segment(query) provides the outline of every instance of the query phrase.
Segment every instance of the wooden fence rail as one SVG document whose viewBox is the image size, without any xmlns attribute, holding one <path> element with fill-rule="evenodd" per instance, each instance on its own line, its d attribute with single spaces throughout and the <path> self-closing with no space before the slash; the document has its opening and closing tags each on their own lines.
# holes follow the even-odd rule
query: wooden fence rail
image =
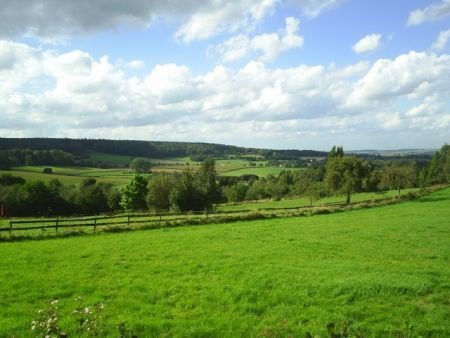
<svg viewBox="0 0 450 338">
<path fill-rule="evenodd" d="M 296 206 L 298 207 L 275 208 L 246 209 L 225 211 L 215 211 L 211 213 L 203 211 L 196 211 L 185 213 L 172 213 L 168 212 L 160 213 L 143 213 L 125 214 L 109 216 L 101 216 L 73 218 L 59 218 L 24 220 L 11 220 L 8 227 L 0 227 L 0 232 L 9 232 L 11 235 L 13 231 L 40 230 L 55 229 L 55 232 L 62 228 L 73 228 L 92 227 L 95 232 L 97 227 L 114 226 L 127 226 L 141 224 L 156 225 L 160 226 L 169 222 L 186 221 L 204 218 L 213 217 L 239 216 L 248 214 L 254 212 L 258 212 L 263 214 L 282 215 L 292 211 L 312 208 L 309 206 Z M 330 202 L 321 206 L 336 206 L 346 204 L 343 202 Z M 352 203 L 350 204 L 361 203 L 366 203 L 374 200 L 370 199 Z M 382 199 L 377 199 L 377 201 L 381 201 L 393 198 L 384 198 Z"/>
</svg>

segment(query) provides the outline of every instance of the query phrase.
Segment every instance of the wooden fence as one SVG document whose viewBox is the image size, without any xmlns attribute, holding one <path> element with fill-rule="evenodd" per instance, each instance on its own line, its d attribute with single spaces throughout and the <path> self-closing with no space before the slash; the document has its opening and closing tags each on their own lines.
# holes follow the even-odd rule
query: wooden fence
<svg viewBox="0 0 450 338">
<path fill-rule="evenodd" d="M 135 225 L 140 225 L 160 227 L 174 222 L 189 221 L 196 220 L 200 221 L 210 217 L 219 222 L 226 218 L 239 220 L 252 213 L 257 213 L 262 215 L 281 216 L 288 214 L 292 215 L 295 211 L 299 212 L 306 209 L 311 209 L 311 206 L 296 206 L 298 207 L 274 208 L 270 208 L 250 209 L 230 211 L 216 211 L 209 213 L 204 211 L 184 213 L 150 213 L 126 214 L 107 216 L 102 216 L 71 218 L 58 218 L 26 220 L 9 220 L 9 226 L 0 227 L 0 233 L 17 231 L 40 230 L 45 231 L 50 229 L 54 229 L 56 233 L 61 229 L 68 228 L 82 228 L 86 227 L 91 228 L 95 231 L 100 227 L 111 227 L 115 226 L 124 227 L 129 227 Z M 330 207 L 344 205 L 344 202 L 333 202 L 320 205 L 323 207 Z M 375 202 L 371 199 L 350 203 L 353 204 L 358 204 L 370 202 Z M 374 201 L 381 202 L 385 200 L 392 200 L 392 198 L 381 198 Z"/>
</svg>

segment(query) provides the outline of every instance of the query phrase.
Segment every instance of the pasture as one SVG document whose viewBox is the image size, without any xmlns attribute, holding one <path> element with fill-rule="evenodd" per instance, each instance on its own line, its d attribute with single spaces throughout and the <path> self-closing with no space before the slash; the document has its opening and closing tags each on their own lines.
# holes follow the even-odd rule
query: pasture
<svg viewBox="0 0 450 338">
<path fill-rule="evenodd" d="M 274 200 L 263 200 L 247 201 L 230 204 L 223 204 L 219 206 L 219 210 L 224 211 L 253 210 L 266 209 L 264 208 L 276 209 L 291 208 L 306 207 L 311 205 L 310 200 L 304 196 L 300 198 L 284 199 L 276 201 Z M 358 193 L 352 194 L 351 202 L 372 201 L 388 198 L 396 197 L 398 194 L 398 190 L 391 190 L 381 193 L 368 192 L 366 193 Z M 345 196 L 332 196 L 313 201 L 313 206 L 325 206 L 331 204 L 345 204 Z M 410 192 L 420 191 L 418 188 L 413 188 L 409 189 L 404 189 L 400 192 L 402 196 Z"/>
<path fill-rule="evenodd" d="M 117 185 L 125 185 L 133 174 L 133 172 L 125 168 L 119 168 L 105 169 L 89 167 L 38 166 L 21 166 L 19 167 L 14 167 L 10 170 L 0 170 L 0 174 L 9 174 L 22 177 L 28 181 L 39 180 L 47 182 L 53 179 L 57 179 L 62 183 L 68 185 L 79 185 L 85 178 L 90 177 L 97 179 L 98 182 L 111 183 Z M 231 160 L 216 160 L 216 170 L 219 175 L 230 176 L 240 176 L 246 174 L 251 174 L 264 177 L 270 174 L 277 175 L 287 168 L 271 167 L 250 167 L 250 162 L 243 160 L 229 159 Z M 168 159 L 150 159 L 153 164 L 152 171 L 157 172 L 180 172 L 188 169 L 197 170 L 201 167 L 198 163 L 190 161 L 189 158 L 172 158 Z M 123 164 L 126 159 L 124 156 L 120 156 L 97 153 L 95 155 L 96 159 L 104 158 L 105 163 Z M 43 169 L 47 167 L 52 168 L 52 174 L 44 174 Z M 111 162 L 106 162 L 108 158 Z"/>
<path fill-rule="evenodd" d="M 42 181 L 47 182 L 53 179 L 57 179 L 62 183 L 66 185 L 78 185 L 85 179 L 89 177 L 95 178 L 98 182 L 111 183 L 117 185 L 124 185 L 128 182 L 133 173 L 126 169 L 105 169 L 82 167 L 64 167 L 50 166 L 52 169 L 52 174 L 47 174 L 41 173 L 46 166 L 24 166 L 22 167 L 16 167 L 11 170 L 0 170 L 0 174 L 10 174 L 14 176 L 19 176 L 29 181 L 41 180 Z"/>
<path fill-rule="evenodd" d="M 273 175 L 276 176 L 280 174 L 280 172 L 288 170 L 302 170 L 302 168 L 296 168 L 274 167 L 261 167 L 256 166 L 252 167 L 248 167 L 228 170 L 221 173 L 222 176 L 229 176 L 238 177 L 244 175 L 255 175 L 261 177 L 265 177 L 269 175 Z"/>
<path fill-rule="evenodd" d="M 378 208 L 357 210 L 336 214 L 196 226 L 36 241 L 0 243 L 0 254 L 2 258 L 0 300 L 2 308 L 0 319 L 0 336 L 32 337 L 37 333 L 31 330 L 32 321 L 37 319 L 51 307 L 57 315 L 57 325 L 70 336 L 87 336 L 90 332 L 81 324 L 74 308 L 98 309 L 100 302 L 104 308 L 90 317 L 101 336 L 116 336 L 125 331 L 141 336 L 191 337 L 272 337 L 316 335 L 327 336 L 327 328 L 354 336 L 406 337 L 411 336 L 444 337 L 450 334 L 449 317 L 450 281 L 450 188 L 415 200 Z M 53 300 L 58 300 L 56 309 L 48 303 Z"/>
</svg>

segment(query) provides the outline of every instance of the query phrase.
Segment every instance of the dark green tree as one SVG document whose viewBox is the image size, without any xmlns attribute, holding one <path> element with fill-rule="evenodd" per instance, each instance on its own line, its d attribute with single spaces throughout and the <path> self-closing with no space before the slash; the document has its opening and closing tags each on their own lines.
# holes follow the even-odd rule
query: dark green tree
<svg viewBox="0 0 450 338">
<path fill-rule="evenodd" d="M 101 186 L 96 184 L 85 186 L 81 186 L 79 191 L 78 200 L 78 204 L 80 211 L 84 214 L 96 214 L 107 211 L 109 209 L 108 206 L 107 196 Z"/>
<path fill-rule="evenodd" d="M 154 175 L 150 178 L 148 186 L 147 203 L 149 209 L 157 211 L 170 210 L 170 195 L 172 188 L 174 184 L 174 180 L 171 175 L 164 173 Z"/>
<path fill-rule="evenodd" d="M 204 202 L 203 209 L 209 210 L 213 209 L 214 205 L 220 202 L 222 198 L 220 188 L 217 184 L 217 175 L 215 167 L 215 162 L 213 158 L 209 157 L 204 160 L 200 169 L 197 175 L 197 180 L 198 190 L 202 192 L 204 196 L 203 198 Z"/>
<path fill-rule="evenodd" d="M 342 194 L 346 196 L 346 204 L 350 204 L 351 194 L 362 190 L 364 181 L 367 175 L 367 166 L 363 160 L 354 156 L 343 156 L 339 155 L 344 152 L 340 150 L 335 152 L 337 156 L 329 156 L 326 167 L 325 183 L 329 191 L 336 194 Z"/>
<path fill-rule="evenodd" d="M 228 202 L 239 202 L 244 201 L 247 190 L 247 185 L 241 182 L 228 186 L 223 187 L 223 193 L 225 196 Z"/>
<path fill-rule="evenodd" d="M 137 157 L 139 158 L 136 158 L 131 161 L 129 166 L 131 170 L 135 171 L 137 173 L 146 173 L 150 172 L 151 166 L 151 162 L 149 159 L 145 158 Z"/>
<path fill-rule="evenodd" d="M 121 208 L 127 211 L 143 210 L 147 209 L 146 198 L 148 192 L 147 183 L 147 179 L 141 175 L 135 174 L 132 178 L 128 184 L 120 189 L 121 198 L 120 203 Z"/>
<path fill-rule="evenodd" d="M 176 211 L 201 211 L 205 209 L 205 195 L 203 191 L 199 189 L 199 187 L 196 181 L 194 173 L 190 170 L 187 170 L 177 177 L 174 185 L 169 197 L 170 201 L 171 208 Z"/>
<path fill-rule="evenodd" d="M 450 145 L 446 144 L 441 147 L 441 149 L 435 153 L 431 161 L 428 166 L 426 173 L 426 182 L 429 184 L 445 184 L 450 183 Z"/>
<path fill-rule="evenodd" d="M 398 190 L 398 197 L 400 197 L 401 189 L 405 188 L 412 187 L 416 184 L 416 172 L 412 166 L 404 166 L 388 165 L 384 170 L 382 174 L 380 184 L 382 189 L 394 189 Z"/>
</svg>

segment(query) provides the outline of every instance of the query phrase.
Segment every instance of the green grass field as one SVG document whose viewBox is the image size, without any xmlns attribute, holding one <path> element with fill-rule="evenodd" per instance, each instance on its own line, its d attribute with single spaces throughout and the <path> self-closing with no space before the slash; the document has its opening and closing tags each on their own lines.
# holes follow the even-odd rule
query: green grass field
<svg viewBox="0 0 450 338">
<path fill-rule="evenodd" d="M 244 201 L 244 202 L 219 206 L 219 210 L 227 211 L 250 210 L 255 210 L 267 208 L 293 208 L 310 206 L 310 199 L 303 197 L 301 198 L 283 199 L 278 201 L 270 200 Z M 356 193 L 352 195 L 351 202 L 356 202 L 376 200 L 395 197 L 399 194 L 397 190 L 391 190 L 384 193 Z M 343 196 L 332 196 L 313 201 L 313 206 L 323 206 L 332 203 L 345 203 L 346 198 Z M 410 189 L 403 189 L 400 195 L 404 195 L 410 192 L 418 191 L 418 188 L 414 188 Z"/>
<path fill-rule="evenodd" d="M 416 200 L 383 207 L 326 215 L 175 228 L 35 241 L 1 243 L 0 296 L 0 336 L 32 337 L 37 335 L 30 329 L 32 321 L 43 315 L 36 311 L 47 307 L 50 300 L 58 299 L 58 325 L 70 336 L 83 336 L 78 315 L 72 310 L 101 302 L 105 308 L 98 317 L 90 315 L 101 331 L 100 336 L 119 336 L 118 325 L 123 322 L 127 329 L 141 337 L 159 336 L 175 337 L 302 337 L 308 332 L 326 337 L 327 323 L 334 323 L 338 332 L 348 331 L 350 336 L 409 337 L 445 337 L 450 335 L 450 223 L 450 188 Z"/>
<path fill-rule="evenodd" d="M 269 175 L 270 174 L 275 176 L 279 175 L 280 172 L 284 170 L 302 170 L 302 168 L 295 168 L 273 167 L 259 167 L 257 166 L 255 167 L 242 168 L 238 169 L 225 171 L 220 174 L 223 176 L 229 176 L 238 177 L 244 175 L 250 175 L 248 174 L 256 175 L 260 177 L 265 177 Z"/>
<path fill-rule="evenodd" d="M 28 181 L 39 180 L 46 182 L 50 181 L 52 179 L 57 179 L 62 183 L 68 185 L 79 185 L 85 178 L 90 177 L 96 178 L 98 182 L 113 183 L 113 184 L 122 185 L 126 184 L 133 175 L 133 173 L 126 169 L 104 169 L 85 167 L 64 167 L 50 166 L 52 169 L 52 174 L 43 174 L 42 171 L 47 166 L 24 166 L 20 167 L 16 167 L 11 170 L 5 171 L 0 171 L 0 174 L 9 174 L 22 177 Z"/>
<path fill-rule="evenodd" d="M 118 155 L 103 153 L 98 152 L 94 152 L 89 154 L 90 157 L 95 160 L 109 164 L 112 164 L 127 165 L 131 162 L 132 158 L 133 157 L 122 155 Z"/>
<path fill-rule="evenodd" d="M 123 168 L 103 169 L 88 167 L 71 167 L 49 166 L 22 166 L 12 168 L 12 170 L 5 171 L 0 170 L 0 174 L 9 174 L 22 177 L 28 181 L 35 180 L 40 180 L 47 182 L 53 179 L 57 179 L 62 183 L 68 185 L 79 185 L 81 181 L 87 177 L 97 178 L 98 182 L 112 183 L 118 185 L 123 185 L 128 182 L 133 173 L 127 169 Z M 216 167 L 217 173 L 226 176 L 240 176 L 246 174 L 252 174 L 264 177 L 270 174 L 277 175 L 286 168 L 270 167 L 244 167 L 250 162 L 242 160 L 218 160 Z M 190 162 L 187 157 L 161 160 L 155 159 L 151 159 L 154 164 L 152 171 L 157 172 L 178 172 L 189 169 L 197 170 L 201 167 L 196 163 Z M 53 174 L 43 174 L 42 172 L 45 167 L 52 167 Z M 102 155 L 98 152 L 96 156 Z M 186 163 L 190 163 L 189 167 Z"/>
</svg>

